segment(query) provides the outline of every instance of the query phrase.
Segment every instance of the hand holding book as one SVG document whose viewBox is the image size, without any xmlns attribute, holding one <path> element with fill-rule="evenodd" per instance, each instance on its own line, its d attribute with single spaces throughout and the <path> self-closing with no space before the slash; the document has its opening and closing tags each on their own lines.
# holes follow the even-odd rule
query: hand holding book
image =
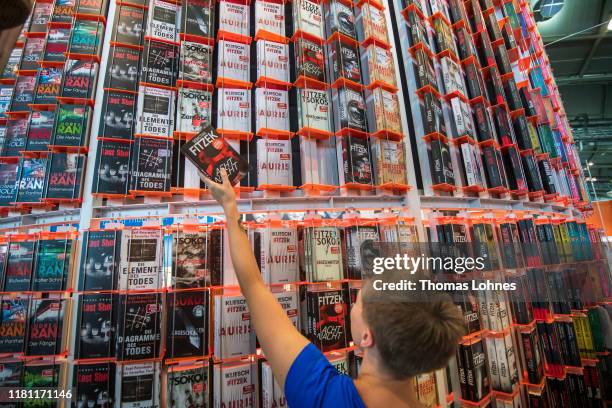
<svg viewBox="0 0 612 408">
<path fill-rule="evenodd" d="M 227 216 L 231 210 L 237 209 L 236 200 L 236 195 L 233 187 L 229 180 L 227 172 L 223 167 L 220 171 L 222 183 L 218 183 L 212 180 L 206 175 L 199 171 L 200 177 L 204 181 L 215 199 L 223 208 Z"/>
</svg>

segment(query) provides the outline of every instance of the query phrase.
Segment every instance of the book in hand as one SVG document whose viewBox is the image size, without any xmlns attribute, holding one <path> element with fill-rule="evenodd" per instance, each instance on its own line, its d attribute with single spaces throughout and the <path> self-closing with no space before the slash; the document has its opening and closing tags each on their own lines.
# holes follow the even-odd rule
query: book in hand
<svg viewBox="0 0 612 408">
<path fill-rule="evenodd" d="M 220 170 L 224 168 L 232 185 L 237 184 L 243 176 L 248 173 L 248 163 L 243 159 L 239 155 L 224 139 L 220 137 L 212 127 L 206 127 L 200 131 L 197 135 L 183 145 L 180 149 L 186 157 L 205 175 L 213 181 L 221 183 L 222 181 Z"/>
</svg>

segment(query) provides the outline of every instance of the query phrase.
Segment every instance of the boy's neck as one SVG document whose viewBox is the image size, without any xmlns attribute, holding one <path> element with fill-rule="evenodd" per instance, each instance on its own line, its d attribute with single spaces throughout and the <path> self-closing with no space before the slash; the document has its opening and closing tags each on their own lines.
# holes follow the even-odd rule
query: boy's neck
<svg viewBox="0 0 612 408">
<path fill-rule="evenodd" d="M 364 354 L 358 378 L 353 381 L 362 399 L 367 407 L 380 407 L 384 406 L 403 407 L 418 408 L 423 406 L 418 400 L 414 386 L 413 379 L 397 380 L 393 378 L 380 369 L 375 358 L 368 356 L 366 351 Z"/>
</svg>

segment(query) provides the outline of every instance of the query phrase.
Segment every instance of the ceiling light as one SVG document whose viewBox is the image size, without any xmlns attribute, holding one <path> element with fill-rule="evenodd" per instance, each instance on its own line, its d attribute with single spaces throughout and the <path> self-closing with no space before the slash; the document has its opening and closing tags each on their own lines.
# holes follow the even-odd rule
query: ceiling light
<svg viewBox="0 0 612 408">
<path fill-rule="evenodd" d="M 591 178 L 591 182 L 596 182 L 597 180 L 597 178 L 593 177 Z"/>
<path fill-rule="evenodd" d="M 612 20 L 611 18 L 608 24 L 607 29 L 608 31 L 612 31 Z"/>
<path fill-rule="evenodd" d="M 592 166 L 594 163 L 590 161 L 590 162 L 587 163 L 588 166 Z"/>
</svg>

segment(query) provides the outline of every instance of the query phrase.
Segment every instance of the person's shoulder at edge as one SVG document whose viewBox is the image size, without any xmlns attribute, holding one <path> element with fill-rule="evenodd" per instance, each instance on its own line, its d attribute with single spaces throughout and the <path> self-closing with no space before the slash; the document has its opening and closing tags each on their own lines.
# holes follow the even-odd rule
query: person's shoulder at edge
<svg viewBox="0 0 612 408">
<path fill-rule="evenodd" d="M 317 347 L 310 342 L 304 348 L 292 364 L 287 374 L 285 385 L 285 394 L 288 404 L 292 408 L 307 408 L 322 407 L 345 408 L 365 408 L 365 405 L 356 388 L 351 377 L 338 372 Z"/>
</svg>

